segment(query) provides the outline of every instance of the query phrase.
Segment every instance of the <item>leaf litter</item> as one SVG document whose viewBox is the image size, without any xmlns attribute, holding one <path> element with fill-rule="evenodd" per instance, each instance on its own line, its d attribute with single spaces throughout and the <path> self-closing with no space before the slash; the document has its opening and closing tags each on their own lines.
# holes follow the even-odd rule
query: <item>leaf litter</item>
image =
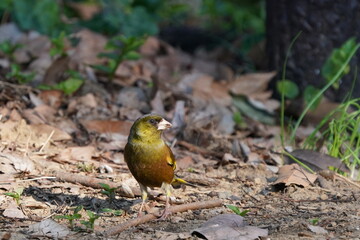
<svg viewBox="0 0 360 240">
<path fill-rule="evenodd" d="M 34 88 L 5 81 L 0 81 L 0 139 L 1 143 L 0 162 L 0 196 L 1 213 L 0 236 L 24 237 L 26 233 L 34 237 L 70 238 L 79 237 L 86 239 L 101 238 L 127 239 L 132 238 L 155 239 L 197 239 L 195 232 L 200 232 L 208 239 L 220 239 L 225 236 L 238 240 L 240 235 L 253 239 L 263 236 L 279 239 L 298 238 L 302 236 L 329 238 L 337 237 L 348 238 L 359 236 L 359 188 L 339 178 L 328 179 L 316 174 L 311 174 L 296 165 L 288 165 L 277 151 L 279 144 L 279 128 L 274 120 L 279 104 L 266 88 L 274 73 L 239 74 L 221 62 L 203 59 L 180 51 L 154 37 L 149 37 L 140 49 L 143 58 L 136 61 L 123 61 L 117 69 L 113 83 L 109 83 L 106 78 L 87 66 L 105 62 L 96 56 L 104 50 L 107 38 L 86 29 L 77 34 L 82 44 L 67 47 L 67 61 L 49 57 L 50 40 L 43 36 L 33 36 L 15 30 L 12 37 L 27 46 L 17 50 L 15 61 L 19 63 L 29 63 L 29 68 L 37 73 L 35 80 L 39 83 L 56 83 L 61 80 L 68 69 L 78 71 L 87 79 L 81 89 L 69 97 L 58 90 L 38 90 Z M 198 186 L 174 188 L 175 203 L 199 203 L 220 199 L 223 206 L 175 213 L 164 222 L 151 221 L 126 229 L 117 236 L 104 236 L 100 234 L 109 228 L 135 219 L 140 203 L 140 192 L 136 182 L 130 174 L 123 159 L 123 150 L 131 124 L 138 116 L 154 111 L 160 113 L 174 124 L 174 129 L 165 133 L 164 137 L 172 147 L 178 162 L 178 175 Z M 66 219 L 54 219 L 53 216 L 71 215 L 75 206 L 85 207 L 78 213 L 87 221 L 86 209 L 99 214 L 100 218 L 95 221 L 94 233 L 90 233 L 78 222 L 77 231 L 70 231 Z M 225 226 L 223 217 L 230 216 L 227 221 L 236 222 L 239 217 L 226 208 L 226 203 L 249 211 L 244 218 L 248 225 Z M 322 169 L 327 168 L 323 155 L 311 154 L 297 150 L 302 159 Z M 15 205 L 12 197 L 2 195 L 20 187 L 24 187 L 20 206 Z M 115 198 L 111 199 L 101 193 L 100 182 L 116 188 Z M 163 207 L 162 196 L 155 188 L 151 193 L 158 201 L 150 201 L 154 209 Z M 220 227 L 203 231 L 209 220 Z M 236 111 L 242 112 L 241 124 L 233 119 Z M 102 212 L 106 208 L 123 211 L 119 215 L 109 212 Z M 318 226 L 309 226 L 309 221 L 314 218 L 319 219 Z M 23 52 L 29 52 L 33 58 L 26 58 Z M 264 124 L 264 119 L 273 126 Z M 329 164 L 339 163 L 333 160 Z"/>
</svg>

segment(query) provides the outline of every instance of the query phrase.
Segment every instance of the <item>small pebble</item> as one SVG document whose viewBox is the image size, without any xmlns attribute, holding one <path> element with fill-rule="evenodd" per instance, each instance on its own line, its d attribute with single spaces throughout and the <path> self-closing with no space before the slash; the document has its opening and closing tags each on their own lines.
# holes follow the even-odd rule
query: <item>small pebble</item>
<svg viewBox="0 0 360 240">
<path fill-rule="evenodd" d="M 225 199 L 230 197 L 231 195 L 231 193 L 229 192 L 220 192 L 219 191 L 218 196 L 220 199 Z"/>
<path fill-rule="evenodd" d="M 327 200 L 328 198 L 329 197 L 325 194 L 321 194 L 320 199 L 323 200 Z"/>
<path fill-rule="evenodd" d="M 258 177 L 254 179 L 254 183 L 257 184 L 261 184 L 262 182 L 261 178 L 258 178 Z"/>
</svg>

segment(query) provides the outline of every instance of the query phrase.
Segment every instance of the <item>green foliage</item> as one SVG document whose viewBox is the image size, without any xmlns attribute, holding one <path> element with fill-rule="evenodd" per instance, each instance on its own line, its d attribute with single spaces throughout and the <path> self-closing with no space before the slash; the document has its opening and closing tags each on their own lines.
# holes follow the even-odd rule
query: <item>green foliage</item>
<svg viewBox="0 0 360 240">
<path fill-rule="evenodd" d="M 17 49 L 22 47 L 22 45 L 20 44 L 14 44 L 9 41 L 5 41 L 1 43 L 0 44 L 0 51 L 12 61 L 13 61 L 14 57 L 14 53 Z"/>
<path fill-rule="evenodd" d="M 238 127 L 244 127 L 246 126 L 246 122 L 245 122 L 243 117 L 240 111 L 236 111 L 235 113 L 234 111 L 233 118 L 233 119 L 235 123 Z"/>
<path fill-rule="evenodd" d="M 83 206 L 77 206 L 74 210 L 73 214 L 64 215 L 60 215 L 53 217 L 56 219 L 64 219 L 68 220 L 70 225 L 71 229 L 74 229 L 74 220 L 79 219 L 83 216 L 82 215 L 78 213 L 83 209 Z"/>
<path fill-rule="evenodd" d="M 109 40 L 106 46 L 106 50 L 109 52 L 99 54 L 99 57 L 107 58 L 108 62 L 107 65 L 93 65 L 94 68 L 103 72 L 109 75 L 110 81 L 113 81 L 117 69 L 121 62 L 125 60 L 136 60 L 140 58 L 140 55 L 135 51 L 144 43 L 145 39 L 144 37 L 140 38 L 136 37 L 127 37 L 120 35 L 122 36 L 117 36 Z"/>
<path fill-rule="evenodd" d="M 99 184 L 104 190 L 101 191 L 101 193 L 107 196 L 108 196 L 111 201 L 114 199 L 115 199 L 115 192 L 116 188 L 112 188 L 108 185 L 103 183 L 99 183 Z"/>
<path fill-rule="evenodd" d="M 360 123 L 360 106 L 358 103 L 360 99 L 354 99 L 341 104 L 333 111 L 326 116 L 307 139 L 304 143 L 305 148 L 315 149 L 319 143 L 323 143 L 327 148 L 329 155 L 341 159 L 351 170 L 351 176 L 355 177 L 355 169 L 360 166 L 360 161 L 359 157 L 360 149 L 360 133 L 359 129 Z M 321 132 L 320 129 L 326 129 Z"/>
<path fill-rule="evenodd" d="M 219 0 L 204 0 L 202 7 L 202 14 L 209 17 L 211 26 L 219 26 L 226 30 L 234 30 L 240 33 L 243 33 L 248 31 L 261 32 L 265 32 L 265 10 L 264 6 L 265 2 L 261 0 L 247 0 L 243 1 Z"/>
<path fill-rule="evenodd" d="M 313 218 L 315 219 L 310 219 L 309 221 L 311 225 L 318 225 L 319 219 L 317 218 Z"/>
<path fill-rule="evenodd" d="M 234 212 L 234 213 L 240 216 L 245 217 L 250 210 L 244 210 L 242 211 L 237 207 L 233 205 L 227 205 L 225 206 Z"/>
<path fill-rule="evenodd" d="M 55 57 L 53 56 L 63 57 L 67 55 L 66 51 L 65 46 L 66 35 L 64 31 L 62 31 L 58 36 L 51 39 L 51 42 L 52 46 L 50 50 L 50 56 Z"/>
<path fill-rule="evenodd" d="M 11 79 L 15 79 L 18 83 L 23 84 L 27 83 L 31 81 L 32 81 L 35 76 L 35 73 L 30 73 L 28 74 L 21 72 L 20 67 L 18 64 L 11 64 L 11 70 L 10 72 L 6 74 L 6 78 Z"/>
<path fill-rule="evenodd" d="M 2 0 L 0 4 L 0 11 L 7 11 L 13 16 L 13 20 L 18 24 L 18 26 L 24 30 L 35 30 L 43 34 L 51 36 L 56 36 L 67 27 L 61 20 L 60 6 L 57 1 L 51 0 L 32 1 L 26 0 Z"/>
<path fill-rule="evenodd" d="M 205 26 L 210 30 L 216 29 L 227 32 L 225 37 L 230 39 L 240 35 L 242 36 L 242 50 L 246 52 L 250 50 L 252 46 L 264 39 L 265 35 L 265 18 L 266 14 L 265 9 L 265 0 L 245 0 L 241 1 L 225 0 L 204 0 L 202 2 L 200 15 L 205 16 Z"/>
<path fill-rule="evenodd" d="M 348 40 L 339 48 L 335 48 L 332 52 L 330 56 L 326 61 L 321 70 L 322 76 L 328 81 L 326 82 L 330 82 L 333 78 L 340 70 L 341 69 L 343 64 L 349 57 L 356 47 L 357 45 L 356 39 L 357 38 L 353 37 Z M 340 79 L 342 77 L 350 72 L 350 68 L 349 64 L 346 64 L 346 65 L 342 70 L 336 80 Z M 333 81 L 335 82 L 331 85 L 336 89 L 340 88 L 339 87 L 339 81 Z"/>
<path fill-rule="evenodd" d="M 320 89 L 318 89 L 311 85 L 309 85 L 305 88 L 304 93 L 304 100 L 306 105 L 308 105 L 316 96 L 320 91 Z M 317 108 L 321 101 L 321 96 L 315 99 L 317 100 L 310 106 L 310 110 L 315 110 Z"/>
<path fill-rule="evenodd" d="M 103 208 L 101 211 L 105 213 L 110 213 L 114 215 L 115 216 L 121 216 L 124 212 L 121 210 L 116 210 L 108 208 Z"/>
<path fill-rule="evenodd" d="M 146 6 L 140 3 L 136 4 L 137 1 L 129 0 L 100 0 L 102 11 L 92 19 L 90 21 L 84 22 L 81 24 L 95 31 L 107 34 L 111 34 L 113 35 L 119 32 L 127 36 L 133 36 L 137 37 L 142 36 L 145 34 L 154 35 L 158 33 L 158 25 L 157 27 L 158 20 L 157 15 L 153 12 L 149 11 Z M 145 3 L 150 1 L 144 1 Z"/>
<path fill-rule="evenodd" d="M 83 206 L 77 206 L 74 210 L 73 214 L 64 215 L 60 215 L 53 217 L 56 219 L 64 219 L 68 220 L 70 225 L 71 229 L 74 229 L 74 220 L 79 219 L 83 216 L 82 215 L 78 213 L 83 209 Z"/>
<path fill-rule="evenodd" d="M 20 205 L 21 196 L 23 192 L 24 188 L 19 188 L 14 191 L 16 192 L 12 192 L 4 193 L 4 195 L 11 197 L 16 201 L 17 205 Z"/>
<path fill-rule="evenodd" d="M 94 230 L 94 226 L 95 220 L 96 220 L 101 216 L 99 215 L 98 215 L 91 211 L 87 210 L 86 212 L 89 218 L 89 220 L 87 221 L 84 220 L 80 221 L 82 225 L 83 224 L 87 229 L 93 230 L 92 231 Z"/>
<path fill-rule="evenodd" d="M 83 85 L 84 81 L 82 77 L 79 72 L 73 71 L 68 71 L 69 75 L 70 75 L 69 78 L 57 84 L 52 86 L 46 85 L 41 85 L 40 84 L 39 89 L 46 90 L 59 90 L 63 91 L 66 95 L 70 95 L 77 91 L 82 85 Z"/>
<path fill-rule="evenodd" d="M 291 140 L 294 140 L 296 132 L 301 122 L 305 116 L 306 114 L 318 100 L 326 90 L 333 86 L 344 73 L 344 72 L 348 67 L 350 65 L 348 65 L 351 59 L 355 54 L 360 47 L 360 43 L 356 43 L 356 46 L 351 46 L 353 45 L 350 40 L 343 45 L 347 45 L 346 50 L 351 49 L 349 53 L 346 51 L 346 58 L 342 58 L 343 60 L 342 64 L 341 65 L 337 70 L 335 73 L 334 71 L 332 76 L 331 74 L 331 78 L 325 86 L 317 92 L 310 102 L 307 105 L 301 114 L 296 123 L 290 137 Z"/>
<path fill-rule="evenodd" d="M 299 94 L 299 90 L 297 85 L 293 82 L 289 80 L 280 80 L 282 81 L 277 81 L 277 86 L 276 84 L 277 90 L 280 94 L 284 94 L 284 96 L 290 99 L 292 99 L 296 98 Z"/>
</svg>

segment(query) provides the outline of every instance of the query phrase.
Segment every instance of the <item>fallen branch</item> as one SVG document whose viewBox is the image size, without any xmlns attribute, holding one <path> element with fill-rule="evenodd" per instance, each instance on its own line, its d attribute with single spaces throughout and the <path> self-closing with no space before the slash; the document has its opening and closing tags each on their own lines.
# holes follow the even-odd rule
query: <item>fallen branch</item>
<svg viewBox="0 0 360 240">
<path fill-rule="evenodd" d="M 211 156 L 215 157 L 220 158 L 222 159 L 224 154 L 222 153 L 209 150 L 199 147 L 187 142 L 183 141 L 178 141 L 177 144 L 182 146 L 186 148 L 191 152 L 198 153 L 204 156 Z"/>
<path fill-rule="evenodd" d="M 153 214 L 149 214 L 130 220 L 124 223 L 104 230 L 102 233 L 103 234 L 107 236 L 115 235 L 120 233 L 128 228 L 142 224 L 158 218 L 158 217 Z M 197 202 L 186 204 L 179 205 L 170 207 L 169 210 L 171 213 L 182 212 L 189 210 L 207 209 L 208 208 L 220 207 L 223 204 L 221 200 L 209 200 L 211 201 Z"/>
<path fill-rule="evenodd" d="M 141 193 L 139 188 L 132 187 L 120 185 L 110 181 L 103 179 L 93 178 L 95 177 L 82 176 L 77 174 L 62 172 L 53 172 L 53 176 L 62 181 L 74 183 L 79 184 L 90 187 L 96 189 L 102 189 L 101 185 L 98 183 L 103 183 L 108 185 L 111 188 L 116 188 L 116 192 L 119 193 L 120 196 L 133 198 L 137 196 L 141 196 Z"/>
</svg>

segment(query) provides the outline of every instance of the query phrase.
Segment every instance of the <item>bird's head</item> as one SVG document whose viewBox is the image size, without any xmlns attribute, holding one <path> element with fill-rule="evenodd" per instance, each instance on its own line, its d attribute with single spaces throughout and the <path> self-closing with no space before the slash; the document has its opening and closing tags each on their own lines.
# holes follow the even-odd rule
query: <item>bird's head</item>
<svg viewBox="0 0 360 240">
<path fill-rule="evenodd" d="M 164 118 L 158 115 L 148 114 L 150 115 L 145 115 L 137 119 L 134 123 L 131 128 L 129 137 L 129 141 L 134 139 L 140 139 L 148 141 L 156 140 L 161 137 L 161 135 L 162 131 L 166 129 L 171 128 L 172 124 L 164 119 Z"/>
</svg>

